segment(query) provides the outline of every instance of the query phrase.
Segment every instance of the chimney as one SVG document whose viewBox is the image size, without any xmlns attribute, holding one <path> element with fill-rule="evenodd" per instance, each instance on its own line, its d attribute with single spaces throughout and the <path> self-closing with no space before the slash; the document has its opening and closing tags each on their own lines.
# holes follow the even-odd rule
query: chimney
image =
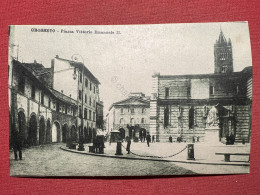
<svg viewBox="0 0 260 195">
<path fill-rule="evenodd" d="M 56 58 L 59 58 L 59 55 L 56 55 Z"/>
</svg>

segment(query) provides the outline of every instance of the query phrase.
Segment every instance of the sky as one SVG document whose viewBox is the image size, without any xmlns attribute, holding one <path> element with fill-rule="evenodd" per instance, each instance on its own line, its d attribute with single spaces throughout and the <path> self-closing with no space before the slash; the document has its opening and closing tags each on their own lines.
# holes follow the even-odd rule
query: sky
<svg viewBox="0 0 260 195">
<path fill-rule="evenodd" d="M 50 67 L 52 59 L 57 55 L 62 58 L 69 59 L 74 55 L 78 53 L 79 58 L 101 83 L 100 88 L 100 97 L 104 104 L 104 114 L 106 114 L 108 109 L 112 103 L 125 99 L 130 92 L 142 92 L 149 96 L 151 95 L 152 83 L 152 75 L 159 72 L 162 75 L 201 74 L 214 73 L 214 44 L 218 38 L 220 33 L 221 28 L 227 40 L 231 38 L 233 49 L 233 61 L 234 71 L 240 71 L 245 67 L 252 66 L 251 51 L 248 22 L 230 22 L 228 23 L 206 23 L 174 24 L 131 25 L 73 26 L 45 26 L 41 25 L 29 26 L 15 26 L 14 43 L 20 47 L 16 49 L 14 56 L 18 56 L 19 60 L 26 63 L 30 63 L 35 60 L 46 67 Z M 51 29 L 56 32 L 38 32 L 39 29 Z M 77 33 L 77 30 L 91 31 L 93 33 Z M 97 32 L 113 32 L 113 34 L 101 34 Z M 70 31 L 75 33 L 64 33 Z"/>
</svg>

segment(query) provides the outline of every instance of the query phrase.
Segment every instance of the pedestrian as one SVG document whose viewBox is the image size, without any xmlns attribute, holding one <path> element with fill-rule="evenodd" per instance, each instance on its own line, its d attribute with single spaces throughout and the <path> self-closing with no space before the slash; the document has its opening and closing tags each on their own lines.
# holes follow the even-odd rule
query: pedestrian
<svg viewBox="0 0 260 195">
<path fill-rule="evenodd" d="M 170 134 L 169 141 L 171 144 L 172 142 L 172 136 Z"/>
<path fill-rule="evenodd" d="M 142 143 L 143 139 L 142 134 L 140 137 L 140 140 Z"/>
<path fill-rule="evenodd" d="M 126 152 L 127 150 L 129 155 L 130 154 L 130 150 L 131 140 L 127 135 L 126 139 L 127 143 Z"/>
<path fill-rule="evenodd" d="M 14 132 L 14 147 L 13 145 L 14 152 L 15 160 L 18 160 L 17 151 L 19 152 L 19 159 L 22 160 L 22 137 L 18 131 L 16 129 Z"/>
<path fill-rule="evenodd" d="M 147 141 L 147 145 L 149 148 L 149 144 L 151 140 L 151 137 L 148 132 L 146 139 Z"/>
<path fill-rule="evenodd" d="M 153 134 L 152 138 L 152 142 L 155 143 L 155 136 Z"/>
</svg>

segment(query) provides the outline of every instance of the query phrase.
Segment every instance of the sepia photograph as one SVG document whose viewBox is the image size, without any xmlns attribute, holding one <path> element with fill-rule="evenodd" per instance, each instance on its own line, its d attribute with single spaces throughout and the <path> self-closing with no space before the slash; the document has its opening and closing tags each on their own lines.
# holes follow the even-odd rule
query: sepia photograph
<svg viewBox="0 0 260 195">
<path fill-rule="evenodd" d="M 250 152 L 252 113 L 252 88 L 253 84 L 251 46 L 248 22 L 189 23 L 136 25 L 13 25 L 9 26 L 8 73 L 9 121 L 9 145 L 10 177 L 81 177 L 142 176 L 201 175 L 230 174 L 245 174 L 250 172 Z"/>
</svg>

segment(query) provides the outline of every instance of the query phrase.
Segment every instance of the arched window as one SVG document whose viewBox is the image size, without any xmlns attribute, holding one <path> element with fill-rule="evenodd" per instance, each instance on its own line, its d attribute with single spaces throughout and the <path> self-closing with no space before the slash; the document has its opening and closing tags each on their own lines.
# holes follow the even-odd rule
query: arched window
<svg viewBox="0 0 260 195">
<path fill-rule="evenodd" d="M 124 124 L 124 119 L 122 117 L 120 120 L 120 124 Z"/>
<path fill-rule="evenodd" d="M 189 111 L 189 127 L 191 130 L 194 126 L 194 109 L 192 106 Z"/>
<path fill-rule="evenodd" d="M 145 122 L 144 118 L 142 118 L 141 121 L 142 124 L 146 123 Z"/>
</svg>

